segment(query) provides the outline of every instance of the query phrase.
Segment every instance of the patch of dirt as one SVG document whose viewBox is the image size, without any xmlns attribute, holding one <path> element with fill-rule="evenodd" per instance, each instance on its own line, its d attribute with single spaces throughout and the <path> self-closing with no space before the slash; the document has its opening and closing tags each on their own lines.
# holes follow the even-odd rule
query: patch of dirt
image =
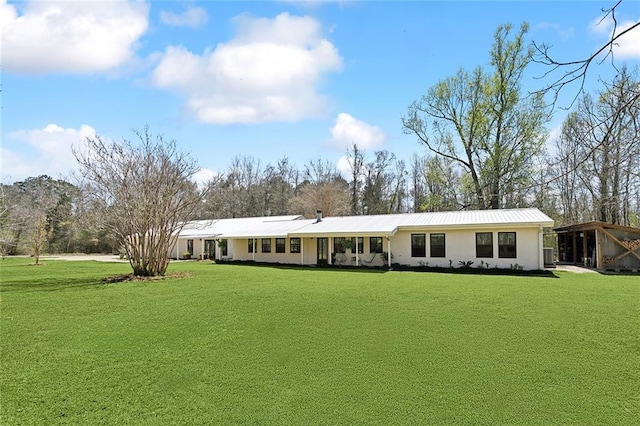
<svg viewBox="0 0 640 426">
<path fill-rule="evenodd" d="M 139 276 L 135 276 L 132 274 L 122 274 L 105 277 L 101 281 L 105 283 L 117 283 L 135 281 L 155 281 L 167 279 L 178 279 L 182 278 L 193 277 L 195 273 L 189 272 L 176 272 L 161 276 L 149 277 Z"/>
</svg>

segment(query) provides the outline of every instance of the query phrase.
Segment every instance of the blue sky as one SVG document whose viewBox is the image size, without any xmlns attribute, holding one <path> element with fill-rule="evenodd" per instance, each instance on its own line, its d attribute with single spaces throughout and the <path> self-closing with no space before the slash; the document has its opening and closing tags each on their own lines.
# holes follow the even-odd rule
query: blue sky
<svg viewBox="0 0 640 426">
<path fill-rule="evenodd" d="M 615 4 L 610 1 L 457 1 L 445 2 L 423 1 L 264 2 L 184 1 L 33 1 L 17 2 L 0 0 L 0 26 L 2 30 L 2 135 L 0 180 L 5 183 L 43 174 L 65 178 L 75 166 L 70 146 L 80 146 L 84 137 L 133 138 L 131 131 L 148 124 L 153 132 L 178 141 L 181 148 L 191 153 L 203 169 L 199 179 L 224 171 L 235 156 L 246 155 L 259 159 L 264 166 L 286 156 L 299 167 L 317 158 L 340 164 L 348 146 L 355 142 L 371 157 L 374 150 L 387 149 L 404 160 L 426 151 L 412 136 L 403 134 L 400 119 L 409 104 L 437 82 L 463 68 L 488 65 L 488 54 L 497 25 L 510 22 L 517 28 L 524 20 L 530 24 L 529 40 L 553 45 L 553 52 L 561 61 L 586 57 L 605 41 L 612 28 L 608 20 L 596 26 L 602 8 Z M 640 60 L 640 30 L 617 47 L 616 62 L 636 66 Z M 640 1 L 624 0 L 616 16 L 621 26 L 640 20 Z M 613 68 L 606 63 L 592 69 L 586 88 L 598 88 L 598 78 L 611 78 Z M 525 91 L 542 87 L 542 69 L 531 66 L 524 84 Z M 547 127 L 553 133 L 566 113 L 559 109 Z M 560 105 L 568 105 L 577 88 L 569 88 L 562 94 Z"/>
</svg>

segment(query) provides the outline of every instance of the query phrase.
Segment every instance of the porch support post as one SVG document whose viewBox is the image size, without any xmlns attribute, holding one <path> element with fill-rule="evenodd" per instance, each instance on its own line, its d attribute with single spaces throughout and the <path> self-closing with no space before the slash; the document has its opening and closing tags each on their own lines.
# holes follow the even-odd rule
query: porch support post
<svg viewBox="0 0 640 426">
<path fill-rule="evenodd" d="M 583 233 L 583 266 L 588 266 L 587 263 L 588 255 L 587 236 L 587 230 L 584 230 Z"/>
<path fill-rule="evenodd" d="M 573 264 L 576 265 L 577 263 L 577 242 L 576 233 L 574 230 L 572 233 L 572 244 L 573 260 Z"/>
<path fill-rule="evenodd" d="M 256 248 L 257 242 L 257 238 L 253 238 L 253 251 L 252 258 L 255 263 L 255 257 L 257 246 Z"/>
<path fill-rule="evenodd" d="M 354 266 L 359 266 L 359 252 L 358 245 L 359 247 L 358 241 L 359 243 L 359 237 L 356 236 L 355 239 L 356 243 L 355 245 L 356 251 L 355 249 L 356 257 L 356 265 Z"/>
<path fill-rule="evenodd" d="M 328 263 L 330 265 L 332 265 L 332 260 L 333 254 L 334 248 L 333 250 L 334 244 L 334 239 L 333 237 L 329 237 L 328 240 L 329 240 L 329 244 Z"/>
<path fill-rule="evenodd" d="M 300 264 L 303 265 L 304 265 L 304 239 L 302 236 L 300 239 Z"/>
<path fill-rule="evenodd" d="M 391 269 L 391 245 L 390 238 L 391 237 L 387 236 L 387 249 L 388 247 L 387 253 L 387 257 L 388 269 Z"/>
<path fill-rule="evenodd" d="M 595 231 L 596 247 L 596 255 L 595 253 L 596 261 L 596 266 L 595 264 L 596 269 L 602 269 L 603 267 L 602 250 L 602 236 L 600 232 L 600 228 L 596 227 Z"/>
</svg>

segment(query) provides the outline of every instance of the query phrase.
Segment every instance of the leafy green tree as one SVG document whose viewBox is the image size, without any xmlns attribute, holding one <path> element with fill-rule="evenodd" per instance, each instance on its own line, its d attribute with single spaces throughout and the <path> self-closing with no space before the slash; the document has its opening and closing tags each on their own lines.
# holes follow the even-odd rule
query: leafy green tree
<svg viewBox="0 0 640 426">
<path fill-rule="evenodd" d="M 528 24 L 523 24 L 518 33 L 511 37 L 512 27 L 508 24 L 499 26 L 496 30 L 490 56 L 491 67 L 488 71 L 479 66 L 471 72 L 460 69 L 456 75 L 446 78 L 430 88 L 421 98 L 410 105 L 407 114 L 401 119 L 405 133 L 415 135 L 428 149 L 438 156 L 456 163 L 462 172 L 470 177 L 474 196 L 471 207 L 496 209 L 513 206 L 513 192 L 525 193 L 531 186 L 535 158 L 541 154 L 546 133 L 544 125 L 549 118 L 541 95 L 524 96 L 521 87 L 524 72 L 532 57 L 532 50 L 525 45 L 524 37 L 528 30 Z"/>
</svg>

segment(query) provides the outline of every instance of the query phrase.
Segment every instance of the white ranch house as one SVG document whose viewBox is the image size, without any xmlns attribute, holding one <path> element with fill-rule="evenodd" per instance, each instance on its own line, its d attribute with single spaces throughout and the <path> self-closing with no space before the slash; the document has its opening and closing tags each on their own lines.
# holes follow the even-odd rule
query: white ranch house
<svg viewBox="0 0 640 426">
<path fill-rule="evenodd" d="M 409 266 L 459 267 L 461 262 L 473 262 L 474 267 L 485 264 L 489 267 L 508 268 L 517 265 L 526 270 L 544 269 L 543 248 L 543 229 L 554 226 L 553 220 L 537 209 L 506 209 L 498 210 L 464 211 L 335 217 L 322 217 L 319 211 L 317 219 L 306 219 L 301 216 L 278 216 L 194 221 L 184 227 L 170 253 L 170 257 L 180 259 L 187 257 L 204 259 L 248 261 L 306 265 L 326 265 L 381 266 L 392 263 Z"/>
</svg>

